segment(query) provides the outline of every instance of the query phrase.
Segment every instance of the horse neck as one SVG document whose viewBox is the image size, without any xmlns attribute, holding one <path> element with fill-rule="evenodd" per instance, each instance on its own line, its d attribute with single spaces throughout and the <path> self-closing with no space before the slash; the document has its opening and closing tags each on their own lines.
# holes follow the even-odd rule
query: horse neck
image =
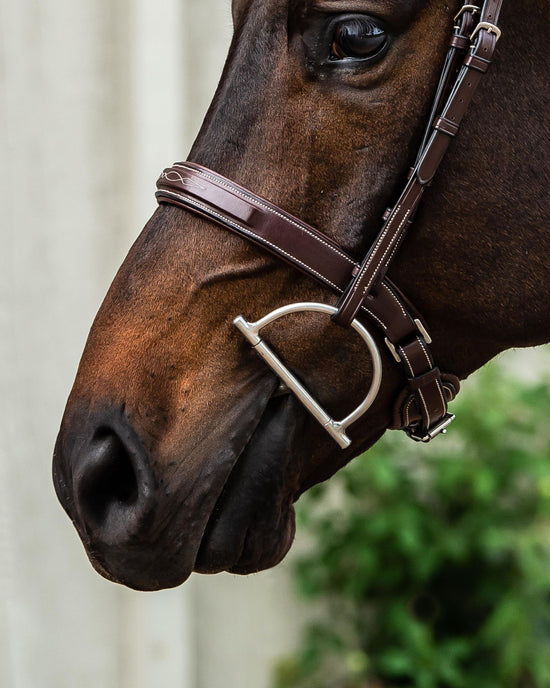
<svg viewBox="0 0 550 688">
<path fill-rule="evenodd" d="M 491 208 L 501 224 L 518 231 L 518 224 L 541 229 L 549 214 L 549 197 L 546 191 L 550 177 L 550 163 L 547 153 L 550 137 L 548 114 L 550 103 L 547 84 L 550 65 L 547 43 L 550 14 L 550 6 L 546 0 L 532 0 L 520 4 L 505 2 L 501 23 L 503 35 L 497 47 L 494 62 L 457 140 L 456 153 L 451 152 L 448 163 L 452 166 L 458 158 L 465 175 L 452 175 L 453 180 L 464 176 L 463 183 L 470 191 L 467 202 L 477 209 Z M 538 237 L 547 243 L 549 237 Z M 453 181 L 447 190 L 452 193 Z M 485 210 L 480 216 L 487 216 Z"/>
<path fill-rule="evenodd" d="M 448 364 L 467 373 L 501 350 L 510 347 L 539 344 L 550 341 L 550 314 L 546 305 L 550 296 L 550 235 L 548 231 L 550 164 L 547 154 L 550 139 L 548 79 L 550 60 L 546 46 L 550 5 L 544 0 L 533 0 L 521 4 L 505 2 L 501 23 L 503 33 L 493 63 L 434 183 L 425 199 L 416 224 L 392 267 L 392 276 L 428 319 L 456 342 L 456 350 L 463 349 L 464 358 Z"/>
</svg>

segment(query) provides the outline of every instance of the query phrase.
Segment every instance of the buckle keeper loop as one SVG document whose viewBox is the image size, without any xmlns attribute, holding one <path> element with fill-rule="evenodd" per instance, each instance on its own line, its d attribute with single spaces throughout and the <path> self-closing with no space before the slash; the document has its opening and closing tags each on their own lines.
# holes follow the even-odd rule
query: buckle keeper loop
<svg viewBox="0 0 550 688">
<path fill-rule="evenodd" d="M 413 378 L 407 378 L 407 386 L 410 391 L 414 393 L 425 386 L 434 382 L 441 377 L 441 373 L 439 367 L 435 367 L 425 373 L 420 375 Z"/>
</svg>

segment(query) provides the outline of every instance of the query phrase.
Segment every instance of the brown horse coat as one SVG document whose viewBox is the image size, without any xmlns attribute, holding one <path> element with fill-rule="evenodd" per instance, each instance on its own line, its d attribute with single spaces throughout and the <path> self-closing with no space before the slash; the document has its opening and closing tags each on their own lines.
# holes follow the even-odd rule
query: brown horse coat
<svg viewBox="0 0 550 688">
<path fill-rule="evenodd" d="M 342 452 L 289 395 L 275 395 L 278 382 L 231 325 L 238 313 L 256 319 L 278 306 L 295 301 L 335 302 L 332 293 L 234 235 L 179 209 L 163 206 L 153 216 L 122 265 L 94 322 L 66 410 L 55 452 L 54 479 L 59 497 L 77 527 L 94 566 L 105 576 L 136 588 L 152 589 L 178 585 L 194 570 L 249 572 L 275 565 L 286 553 L 294 536 L 293 503 L 306 488 L 328 476 L 376 441 L 391 423 L 392 404 L 401 376 L 386 350 L 382 391 L 371 409 L 350 431 L 354 446 Z M 376 235 L 384 209 L 394 200 L 418 145 L 459 3 L 436 0 L 233 0 L 235 34 L 221 83 L 189 159 L 218 171 L 324 231 L 359 261 Z M 547 46 L 549 10 L 546 0 L 505 3 L 501 23 L 503 34 L 495 62 L 392 267 L 391 278 L 419 308 L 431 328 L 434 354 L 441 368 L 464 378 L 505 348 L 549 342 L 550 236 L 548 229 L 549 60 Z M 361 399 L 371 366 L 359 341 L 318 316 L 297 316 L 284 320 L 269 334 L 281 355 L 327 408 L 340 417 Z M 331 21 L 342 15 L 373 16 L 391 38 L 385 54 L 369 63 L 329 59 Z"/>
</svg>

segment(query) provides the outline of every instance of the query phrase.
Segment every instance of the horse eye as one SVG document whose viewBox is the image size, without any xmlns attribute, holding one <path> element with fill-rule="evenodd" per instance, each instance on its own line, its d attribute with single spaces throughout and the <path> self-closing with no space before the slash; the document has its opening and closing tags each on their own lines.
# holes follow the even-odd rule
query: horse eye
<svg viewBox="0 0 550 688">
<path fill-rule="evenodd" d="M 359 17 L 350 17 L 337 22 L 333 30 L 333 36 L 331 49 L 330 60 L 366 59 L 371 58 L 381 53 L 388 43 L 388 35 L 384 28 L 372 18 L 363 16 Z"/>
</svg>

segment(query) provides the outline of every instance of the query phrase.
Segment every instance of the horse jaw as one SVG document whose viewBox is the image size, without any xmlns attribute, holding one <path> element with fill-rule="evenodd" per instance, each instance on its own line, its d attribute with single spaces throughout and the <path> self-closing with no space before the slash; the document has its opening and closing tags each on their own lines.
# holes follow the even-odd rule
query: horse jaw
<svg viewBox="0 0 550 688">
<path fill-rule="evenodd" d="M 392 420 L 391 401 L 399 378 L 392 359 L 386 356 L 383 391 L 366 417 L 349 430 L 353 448 L 341 452 L 320 427 L 288 399 L 277 401 L 259 421 L 276 380 L 230 324 L 239 313 L 254 319 L 292 301 L 327 301 L 334 297 L 324 288 L 265 256 L 243 241 L 175 209 L 161 209 L 145 229 L 120 270 L 93 325 L 64 420 L 55 457 L 55 483 L 61 500 L 77 527 L 92 562 L 101 573 L 133 588 L 152 589 L 180 584 L 195 566 L 202 571 L 230 570 L 246 572 L 273 565 L 286 553 L 294 534 L 292 503 L 305 488 L 326 478 L 378 438 Z M 233 49 L 225 80 L 191 156 L 328 231 L 348 249 L 365 243 L 364 225 L 377 226 L 385 202 L 386 184 L 406 168 L 409 156 L 404 148 L 396 159 L 383 154 L 395 145 L 395 134 L 386 130 L 385 119 L 396 110 L 391 103 L 359 101 L 353 85 L 351 102 L 343 104 L 339 87 L 331 91 L 285 63 L 288 3 L 251 2 L 251 22 L 242 36 L 265 32 L 264 54 L 270 64 L 258 74 L 273 80 L 271 84 L 252 83 L 248 71 L 255 62 L 256 40 Z M 118 536 L 86 517 L 87 506 L 75 504 L 83 491 L 74 478 L 87 473 L 80 465 L 93 443 L 98 428 L 106 425 L 124 435 L 129 424 L 147 455 L 154 480 L 155 511 L 129 521 L 146 523 L 142 530 Z M 362 401 L 372 371 L 351 340 L 339 341 L 337 326 L 310 327 L 306 319 L 277 327 L 277 349 L 328 412 L 340 418 Z M 265 116 L 267 107 L 279 112 L 282 93 L 287 93 L 297 75 L 312 102 L 297 102 L 276 121 Z M 417 87 L 407 96 L 406 121 L 424 109 L 428 88 L 419 100 Z M 270 394 L 248 388 L 268 373 Z M 341 364 L 319 367 L 320 351 Z M 292 148 L 288 169 L 281 170 L 281 152 Z M 445 30 L 436 16 L 429 21 L 443 38 Z M 349 135 L 349 124 L 361 131 L 357 140 Z M 243 143 L 236 150 L 229 144 L 236 136 Z M 363 121 L 371 116 L 378 120 L 367 127 Z M 318 145 L 310 157 L 311 137 Z M 301 124 L 311 120 L 310 133 Z M 430 53 L 440 51 L 430 42 Z"/>
<path fill-rule="evenodd" d="M 291 396 L 273 397 L 279 382 L 230 322 L 240 311 L 255 316 L 271 310 L 292 276 L 290 298 L 294 300 L 304 287 L 321 290 L 305 279 L 297 281 L 289 268 L 276 267 L 234 238 L 234 249 L 223 233 L 203 220 L 161 209 L 136 244 L 116 278 L 94 323 L 62 424 L 54 459 L 54 481 L 59 498 L 78 530 L 92 564 L 103 576 L 136 589 L 157 589 L 180 585 L 194 569 L 207 573 L 226 569 L 244 574 L 273 566 L 286 554 L 294 535 L 293 502 L 306 487 L 332 474 L 381 433 L 387 420 L 381 398 L 378 418 L 351 430 L 351 436 L 360 440 L 344 453 Z M 363 382 L 368 383 L 371 362 L 359 336 L 352 338 L 322 315 L 320 322 L 308 322 L 307 317 L 278 324 L 273 336 L 283 357 L 288 359 L 330 412 L 354 407 L 364 395 Z M 318 364 L 317 339 L 310 330 L 323 332 L 324 353 L 332 352 L 332 378 L 328 383 Z M 132 473 L 138 497 L 121 507 L 116 503 L 132 490 L 115 486 L 118 474 Z M 106 429 L 124 449 L 122 458 L 106 454 L 97 443 Z M 220 242 L 219 263 L 214 270 L 202 246 L 202 242 Z M 156 283 L 143 268 L 136 272 L 126 266 L 147 265 L 152 258 L 159 269 Z M 164 228 L 176 218 L 181 227 L 167 239 Z M 258 291 L 258 302 L 251 311 L 249 283 Z M 187 266 L 185 272 L 171 269 L 171 264 Z M 311 298 L 321 299 L 323 294 L 313 292 Z"/>
<path fill-rule="evenodd" d="M 253 435 L 232 470 L 208 522 L 195 563 L 195 570 L 202 573 L 214 573 L 225 570 L 235 573 L 252 573 L 275 565 L 283 558 L 292 544 L 295 528 L 293 503 L 299 486 L 297 462 L 293 463 L 293 447 L 299 419 L 293 398 L 286 395 L 273 398 L 267 406 Z"/>
</svg>

